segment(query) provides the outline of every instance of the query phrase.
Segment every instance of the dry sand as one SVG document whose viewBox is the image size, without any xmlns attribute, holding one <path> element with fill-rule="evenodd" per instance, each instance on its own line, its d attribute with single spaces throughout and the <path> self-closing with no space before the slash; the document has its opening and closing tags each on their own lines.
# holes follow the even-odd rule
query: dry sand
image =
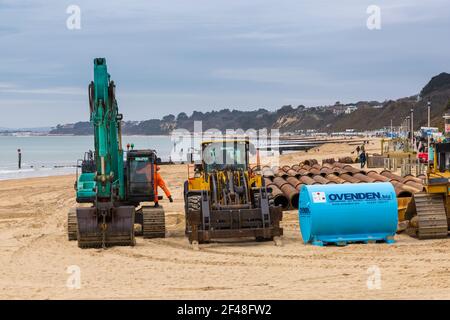
<svg viewBox="0 0 450 320">
<path fill-rule="evenodd" d="M 362 143 L 358 143 L 362 140 L 358 139 L 346 138 L 347 142 L 333 143 L 328 143 L 316 148 L 311 149 L 308 151 L 295 152 L 282 155 L 278 161 L 283 165 L 292 165 L 308 159 L 317 159 L 321 164 L 321 160 L 331 158 L 349 157 L 357 158 L 356 147 Z M 365 146 L 365 151 L 370 154 L 379 153 L 381 152 L 381 139 L 377 138 L 372 138 Z"/>
<path fill-rule="evenodd" d="M 66 229 L 67 209 L 75 205 L 73 185 L 75 176 L 68 176 L 0 181 L 0 299 L 7 299 L 172 299 L 383 299 L 450 299 L 450 240 L 419 241 L 404 235 L 397 236 L 395 244 L 350 245 L 346 247 L 318 247 L 302 244 L 296 211 L 285 212 L 283 224 L 285 234 L 282 248 L 271 243 L 237 242 L 214 243 L 202 246 L 199 252 L 192 250 L 184 236 L 184 222 L 182 192 L 182 183 L 186 177 L 186 166 L 176 165 L 162 167 L 162 173 L 174 195 L 175 202 L 171 204 L 164 200 L 168 230 L 167 239 L 146 240 L 138 238 L 136 247 L 117 247 L 104 250 L 78 248 L 76 242 L 67 242 Z M 355 146 L 328 146 L 321 151 L 283 155 L 283 163 L 292 164 L 303 158 L 324 158 L 344 152 L 347 156 Z M 72 265 L 81 267 L 81 289 L 70 289 L 65 285 L 68 278 L 67 268 Z M 381 288 L 369 290 L 367 284 L 371 266 L 377 266 L 381 272 Z"/>
</svg>

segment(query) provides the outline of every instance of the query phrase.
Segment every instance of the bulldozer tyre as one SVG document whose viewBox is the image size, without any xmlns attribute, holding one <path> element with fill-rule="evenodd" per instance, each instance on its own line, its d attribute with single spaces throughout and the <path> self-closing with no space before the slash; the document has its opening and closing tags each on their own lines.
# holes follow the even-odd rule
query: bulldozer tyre
<svg viewBox="0 0 450 320">
<path fill-rule="evenodd" d="M 197 211 L 201 210 L 201 197 L 200 195 L 197 195 L 193 196 L 189 196 L 188 199 L 188 211 Z"/>
<path fill-rule="evenodd" d="M 190 232 L 187 219 L 187 213 L 191 211 L 200 211 L 201 209 L 201 196 L 199 195 L 192 195 L 186 197 L 186 206 L 185 225 L 185 233 L 186 235 Z"/>
</svg>

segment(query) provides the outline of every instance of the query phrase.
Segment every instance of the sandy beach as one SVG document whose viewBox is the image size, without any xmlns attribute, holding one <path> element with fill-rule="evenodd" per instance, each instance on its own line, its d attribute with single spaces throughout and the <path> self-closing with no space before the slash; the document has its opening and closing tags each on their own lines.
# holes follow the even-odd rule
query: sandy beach
<svg viewBox="0 0 450 320">
<path fill-rule="evenodd" d="M 285 211 L 282 225 L 284 229 L 283 246 L 276 246 L 271 242 L 263 243 L 230 241 L 203 245 L 199 251 L 193 251 L 184 235 L 184 217 L 182 187 L 188 171 L 185 165 L 162 166 L 161 172 L 174 196 L 174 203 L 163 200 L 166 213 L 167 239 L 146 240 L 138 238 L 136 247 L 116 247 L 105 250 L 91 249 L 79 249 L 76 242 L 68 242 L 66 232 L 66 218 L 68 209 L 76 205 L 73 186 L 75 175 L 0 181 L 0 299 L 252 299 L 450 299 L 450 240 L 419 241 L 406 235 L 396 235 L 396 244 L 357 244 L 344 247 L 317 247 L 304 244 L 300 236 L 297 211 Z M 355 147 L 347 144 L 325 145 L 318 150 L 282 155 L 282 164 L 293 164 L 307 158 L 319 159 L 349 154 Z M 68 277 L 67 268 L 73 265 L 79 266 L 81 271 L 81 289 L 71 289 L 66 286 Z M 367 283 L 370 271 L 374 266 L 380 269 L 381 285 L 379 289 L 369 289 Z M 369 153 L 380 149 L 376 140 L 368 148 Z"/>
</svg>

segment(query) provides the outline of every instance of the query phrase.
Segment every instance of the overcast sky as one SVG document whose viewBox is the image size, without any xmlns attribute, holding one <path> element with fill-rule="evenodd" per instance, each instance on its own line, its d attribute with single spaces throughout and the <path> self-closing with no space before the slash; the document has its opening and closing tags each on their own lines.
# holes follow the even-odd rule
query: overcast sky
<svg viewBox="0 0 450 320">
<path fill-rule="evenodd" d="M 116 83 L 119 107 L 126 120 L 140 120 L 187 112 L 226 108 L 246 110 L 263 107 L 272 110 L 286 104 L 312 106 L 331 103 L 390 99 L 416 94 L 432 76 L 444 71 L 450 72 L 450 2 L 446 0 L 333 0 L 172 0 L 122 1 L 0 0 L 0 127 L 37 127 L 88 120 L 87 86 L 93 76 L 93 57 L 106 57 L 110 74 Z M 68 30 L 66 8 L 73 3 L 81 8 L 81 30 Z M 369 5 L 378 5 L 381 9 L 381 30 L 368 30 L 366 23 L 369 16 L 366 11 Z"/>
</svg>

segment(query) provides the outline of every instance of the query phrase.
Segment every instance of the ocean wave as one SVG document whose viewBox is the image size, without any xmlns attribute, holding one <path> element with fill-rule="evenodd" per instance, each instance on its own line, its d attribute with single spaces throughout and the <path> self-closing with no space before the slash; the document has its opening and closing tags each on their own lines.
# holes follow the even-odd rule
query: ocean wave
<svg viewBox="0 0 450 320">
<path fill-rule="evenodd" d="M 0 170 L 0 174 L 6 174 L 23 173 L 37 171 L 33 168 L 29 168 L 31 169 L 19 169 L 11 170 L 13 169 L 7 170 L 9 169 L 4 170 Z"/>
<path fill-rule="evenodd" d="M 71 174 L 75 174 L 74 168 L 50 168 L 39 168 L 15 169 L 0 169 L 0 180 L 20 179 L 38 177 L 43 177 L 63 175 Z"/>
</svg>

